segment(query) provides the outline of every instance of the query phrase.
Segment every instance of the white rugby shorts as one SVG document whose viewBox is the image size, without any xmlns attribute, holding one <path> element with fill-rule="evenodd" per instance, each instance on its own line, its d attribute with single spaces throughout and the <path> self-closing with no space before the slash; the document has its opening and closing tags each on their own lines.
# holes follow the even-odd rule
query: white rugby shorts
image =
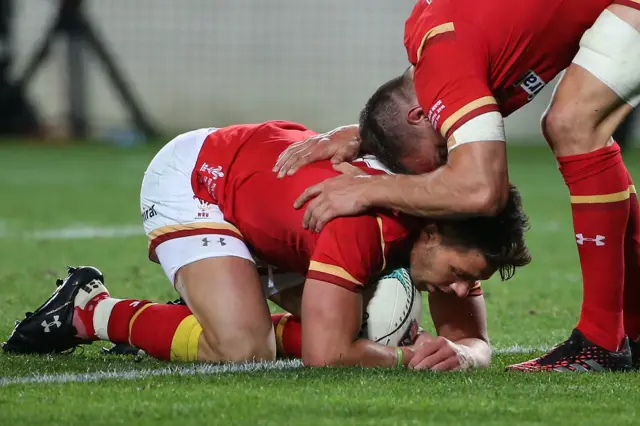
<svg viewBox="0 0 640 426">
<path fill-rule="evenodd" d="M 196 198 L 191 183 L 191 179 L 198 155 L 207 136 L 217 130 L 216 128 L 204 128 L 182 134 L 173 139 L 160 150 L 153 159 L 144 174 L 140 197 L 140 207 L 145 232 L 149 240 L 149 258 L 159 263 L 172 284 L 179 269 L 188 264 L 207 258 L 234 256 L 254 261 L 252 256 L 239 231 L 235 226 L 225 220 L 218 206 Z"/>
<path fill-rule="evenodd" d="M 153 159 L 144 174 L 140 198 L 141 214 L 145 231 L 149 240 L 149 258 L 160 264 L 171 283 L 175 286 L 175 275 L 181 267 L 206 258 L 233 256 L 249 260 L 256 263 L 239 230 L 225 219 L 218 205 L 205 202 L 196 198 L 192 188 L 191 179 L 198 155 L 207 136 L 218 129 L 206 128 L 181 134 L 164 146 Z M 296 273 L 281 272 L 271 266 L 260 262 L 260 279 L 266 298 L 304 282 L 304 276 Z"/>
</svg>

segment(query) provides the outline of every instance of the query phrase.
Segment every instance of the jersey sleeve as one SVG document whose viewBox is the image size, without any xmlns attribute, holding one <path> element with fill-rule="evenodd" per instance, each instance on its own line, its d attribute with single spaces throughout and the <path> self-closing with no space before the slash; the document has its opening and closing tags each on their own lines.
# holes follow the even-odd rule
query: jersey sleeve
<svg viewBox="0 0 640 426">
<path fill-rule="evenodd" d="M 322 230 L 311 258 L 307 274 L 307 278 L 328 282 L 345 288 L 351 291 L 358 292 L 374 276 L 381 272 L 384 268 L 385 264 L 384 240 L 382 232 L 382 221 L 377 216 L 363 216 L 338 218 L 329 222 Z"/>
<path fill-rule="evenodd" d="M 430 122 L 444 136 L 451 150 L 456 143 L 452 136 L 454 132 L 467 122 L 483 114 L 499 112 L 499 107 L 489 87 L 488 72 L 482 70 L 483 59 L 472 52 L 476 51 L 475 47 L 468 46 L 457 37 L 454 22 L 446 22 L 421 31 L 420 43 L 408 45 L 408 49 L 415 49 L 415 52 L 408 52 L 415 65 L 414 82 L 418 100 Z"/>
</svg>

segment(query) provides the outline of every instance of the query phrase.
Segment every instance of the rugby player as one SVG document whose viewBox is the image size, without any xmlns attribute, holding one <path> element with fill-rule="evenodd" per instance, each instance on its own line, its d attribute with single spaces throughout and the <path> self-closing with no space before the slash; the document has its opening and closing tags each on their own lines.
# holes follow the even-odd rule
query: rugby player
<svg viewBox="0 0 640 426">
<path fill-rule="evenodd" d="M 318 366 L 328 365 L 403 366 L 441 370 L 489 365 L 491 353 L 486 334 L 484 302 L 477 282 L 499 272 L 503 279 L 511 278 L 516 268 L 531 261 L 522 236 L 526 221 L 516 189 L 512 189 L 508 207 L 497 217 L 462 220 L 423 220 L 382 210 L 334 221 L 318 234 L 300 227 L 303 213 L 291 206 L 303 188 L 337 174 L 328 161 L 312 164 L 290 179 L 279 180 L 270 170 L 280 153 L 294 141 L 317 134 L 296 123 L 278 121 L 266 123 L 197 130 L 180 135 L 160 150 L 146 170 L 141 189 L 141 208 L 151 259 L 159 263 L 187 306 L 152 303 L 146 300 L 116 299 L 108 295 L 101 272 L 92 267 L 74 268 L 46 303 L 16 326 L 3 349 L 16 352 L 58 352 L 98 339 L 130 344 L 161 359 L 235 362 L 273 360 L 276 353 L 273 325 L 265 297 L 271 297 L 287 311 L 301 315 L 303 343 L 300 352 L 305 365 Z M 419 290 L 429 290 L 432 315 L 440 337 L 420 335 L 413 346 L 398 348 L 356 338 L 361 324 L 363 289 L 384 271 L 401 265 L 411 266 L 412 280 Z M 277 268 L 283 273 L 261 284 L 253 258 Z M 352 163 L 359 173 L 385 173 L 372 157 Z M 429 350 L 431 357 L 412 364 L 414 346 Z M 289 291 L 304 282 L 301 298 Z"/>
<path fill-rule="evenodd" d="M 293 147 L 275 164 L 279 175 L 290 174 L 311 159 L 334 157 L 334 161 L 352 158 L 361 140 L 376 139 L 386 142 L 394 138 L 409 139 L 419 122 L 427 122 L 441 134 L 449 152 L 446 166 L 422 176 L 390 176 L 355 179 L 345 176 L 323 182 L 306 190 L 296 202 L 297 209 L 306 204 L 305 225 L 318 231 L 334 217 L 359 213 L 373 207 L 391 208 L 419 216 L 441 217 L 496 214 L 502 207 L 508 193 L 508 177 L 503 119 L 530 101 L 558 73 L 568 67 L 542 120 L 543 132 L 558 161 L 559 169 L 570 192 L 575 235 L 581 262 L 583 285 L 583 302 L 579 321 L 569 339 L 542 357 L 509 368 L 513 370 L 596 371 L 629 369 L 633 363 L 640 367 L 640 347 L 632 341 L 640 338 L 640 214 L 636 190 L 611 134 L 640 100 L 640 0 L 569 0 L 527 1 L 419 0 L 406 22 L 404 39 L 412 71 L 382 86 L 368 103 L 368 114 L 358 126 L 346 126 Z M 330 141 L 347 140 L 338 151 Z M 628 336 L 635 351 L 630 354 Z M 418 100 L 410 92 L 413 84 Z"/>
</svg>

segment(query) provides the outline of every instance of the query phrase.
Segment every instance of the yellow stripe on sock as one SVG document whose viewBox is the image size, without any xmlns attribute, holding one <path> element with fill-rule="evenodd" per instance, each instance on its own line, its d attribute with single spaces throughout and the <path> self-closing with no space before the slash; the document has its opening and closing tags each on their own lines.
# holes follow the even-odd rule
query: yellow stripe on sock
<svg viewBox="0 0 640 426">
<path fill-rule="evenodd" d="M 277 351 L 278 354 L 283 357 L 287 355 L 284 347 L 283 340 L 283 334 L 285 325 L 289 319 L 292 315 L 290 314 L 285 314 L 280 320 L 277 325 L 275 331 Z"/>
<path fill-rule="evenodd" d="M 629 192 L 632 194 L 637 194 L 636 190 L 635 185 L 634 186 L 633 184 L 629 186 Z"/>
<path fill-rule="evenodd" d="M 148 308 L 153 305 L 156 305 L 153 303 L 148 303 L 138 310 L 132 317 L 129 323 L 129 333 L 128 340 L 130 345 L 132 345 L 131 338 L 131 337 L 133 326 L 135 322 L 143 311 L 144 311 Z"/>
<path fill-rule="evenodd" d="M 571 196 L 571 204 L 585 204 L 608 203 L 612 203 L 627 200 L 630 196 L 630 188 L 622 191 L 615 193 L 599 195 L 583 196 Z"/>
<path fill-rule="evenodd" d="M 198 357 L 199 343 L 200 337 L 203 331 L 202 327 L 198 322 L 193 328 L 190 335 L 188 345 L 188 357 L 189 361 L 197 361 Z"/>
<path fill-rule="evenodd" d="M 172 361 L 196 361 L 198 357 L 199 338 L 202 332 L 202 327 L 194 316 L 190 315 L 182 320 L 178 326 L 172 339 L 170 355 Z"/>
</svg>

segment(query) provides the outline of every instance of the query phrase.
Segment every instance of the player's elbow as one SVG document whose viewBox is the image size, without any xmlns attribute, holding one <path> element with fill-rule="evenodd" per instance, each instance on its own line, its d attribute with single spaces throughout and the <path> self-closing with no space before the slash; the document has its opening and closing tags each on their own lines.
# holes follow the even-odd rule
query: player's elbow
<svg viewBox="0 0 640 426">
<path fill-rule="evenodd" d="M 472 215 L 487 216 L 495 216 L 505 207 L 508 197 L 508 188 L 503 189 L 501 185 L 497 185 L 481 183 L 480 185 L 476 185 L 469 193 L 466 203 L 467 209 L 467 213 Z"/>
</svg>

